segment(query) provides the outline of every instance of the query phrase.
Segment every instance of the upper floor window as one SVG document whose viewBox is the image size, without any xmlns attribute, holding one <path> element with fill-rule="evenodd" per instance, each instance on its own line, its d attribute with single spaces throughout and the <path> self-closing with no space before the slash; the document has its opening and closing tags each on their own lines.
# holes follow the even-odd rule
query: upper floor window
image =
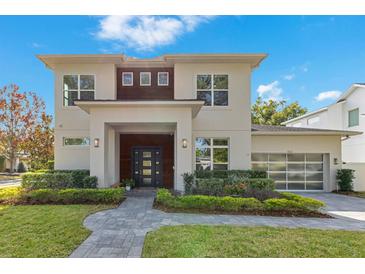
<svg viewBox="0 0 365 274">
<path fill-rule="evenodd" d="M 204 100 L 206 106 L 228 106 L 228 75 L 222 74 L 206 74 L 204 75 L 197 75 L 197 99 Z"/>
<path fill-rule="evenodd" d="M 202 138 L 200 137 L 195 139 L 196 159 L 196 170 L 228 170 L 228 138 Z"/>
<path fill-rule="evenodd" d="M 122 85 L 125 86 L 133 86 L 133 72 L 123 72 L 122 75 Z"/>
<path fill-rule="evenodd" d="M 315 117 L 310 118 L 307 120 L 307 124 L 310 125 L 316 124 L 316 123 L 320 122 L 320 118 L 319 116 L 315 116 Z"/>
<path fill-rule="evenodd" d="M 78 99 L 85 100 L 94 100 L 95 94 L 95 75 L 64 75 L 63 80 L 63 95 L 64 99 L 63 102 L 64 106 L 75 106 L 74 101 Z"/>
<path fill-rule="evenodd" d="M 167 72 L 158 72 L 158 86 L 168 86 L 169 84 L 169 73 Z"/>
<path fill-rule="evenodd" d="M 151 72 L 140 72 L 140 86 L 150 86 L 151 84 Z"/>
<path fill-rule="evenodd" d="M 348 113 L 348 127 L 358 126 L 359 124 L 359 109 L 357 108 L 358 109 L 350 110 Z"/>
<path fill-rule="evenodd" d="M 64 137 L 63 140 L 63 145 L 66 146 L 88 146 L 90 145 L 90 141 L 89 137 Z"/>
</svg>

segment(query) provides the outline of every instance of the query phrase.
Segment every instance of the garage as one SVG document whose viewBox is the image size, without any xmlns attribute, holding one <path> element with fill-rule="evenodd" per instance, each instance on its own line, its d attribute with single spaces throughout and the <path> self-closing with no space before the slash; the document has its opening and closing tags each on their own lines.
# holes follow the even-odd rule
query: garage
<svg viewBox="0 0 365 274">
<path fill-rule="evenodd" d="M 323 191 L 324 179 L 323 171 L 324 169 L 324 154 L 318 153 L 290 153 L 292 154 L 284 153 L 252 153 L 251 160 L 252 169 L 267 171 L 268 177 L 275 180 L 276 189 L 281 190 L 300 190 Z"/>
<path fill-rule="evenodd" d="M 251 167 L 255 169 L 267 171 L 268 177 L 275 180 L 276 188 L 283 191 L 322 191 L 329 192 L 337 189 L 336 178 L 336 174 L 337 170 L 342 168 L 341 149 L 341 140 L 360 133 L 352 131 L 333 130 L 289 127 L 260 125 L 252 125 L 251 138 L 252 147 L 251 154 Z"/>
</svg>

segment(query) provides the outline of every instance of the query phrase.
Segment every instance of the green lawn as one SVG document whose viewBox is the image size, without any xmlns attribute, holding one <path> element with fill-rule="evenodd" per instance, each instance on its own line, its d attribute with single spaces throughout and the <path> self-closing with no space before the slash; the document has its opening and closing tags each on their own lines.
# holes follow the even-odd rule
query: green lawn
<svg viewBox="0 0 365 274">
<path fill-rule="evenodd" d="M 320 257 L 365 257 L 365 232 L 356 232 L 329 230 L 256 227 L 220 226 L 192 225 L 185 225 L 183 226 L 168 226 L 160 228 L 159 230 L 148 233 L 145 242 L 143 252 L 143 257 L 246 257 L 311 257 L 315 258 Z"/>
<path fill-rule="evenodd" d="M 81 243 L 88 237 L 91 232 L 82 225 L 84 218 L 91 213 L 101 210 L 113 207 L 109 205 L 42 205 L 20 206 L 0 206 L 0 257 L 66 257 Z"/>
</svg>

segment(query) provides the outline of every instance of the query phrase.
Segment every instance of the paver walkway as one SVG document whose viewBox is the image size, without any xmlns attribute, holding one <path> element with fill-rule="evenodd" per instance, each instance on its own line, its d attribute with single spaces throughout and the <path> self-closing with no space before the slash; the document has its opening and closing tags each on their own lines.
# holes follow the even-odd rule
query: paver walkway
<svg viewBox="0 0 365 274">
<path fill-rule="evenodd" d="M 84 225 L 93 232 L 71 255 L 71 257 L 141 257 L 144 239 L 147 232 L 155 230 L 162 226 L 168 225 L 197 224 L 224 225 L 257 226 L 287 227 L 294 228 L 303 227 L 308 228 L 331 229 L 358 230 L 365 231 L 365 222 L 357 220 L 345 218 L 328 219 L 318 218 L 271 217 L 263 216 L 219 215 L 176 213 L 166 213 L 152 208 L 154 198 L 154 194 L 152 193 L 145 197 L 133 196 L 126 199 L 118 208 L 99 212 L 89 216 L 84 220 Z M 331 203 L 331 196 L 327 196 L 329 207 L 335 206 L 338 201 Z M 360 206 L 362 210 L 365 211 L 365 207 Z"/>
</svg>

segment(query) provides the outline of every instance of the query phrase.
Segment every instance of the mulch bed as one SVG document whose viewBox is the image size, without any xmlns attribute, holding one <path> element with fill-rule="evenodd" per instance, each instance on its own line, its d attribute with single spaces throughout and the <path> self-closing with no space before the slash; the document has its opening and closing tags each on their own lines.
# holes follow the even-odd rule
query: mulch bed
<svg viewBox="0 0 365 274">
<path fill-rule="evenodd" d="M 334 218 L 331 216 L 320 212 L 312 211 L 307 212 L 305 211 L 276 211 L 254 210 L 230 211 L 209 210 L 195 209 L 186 209 L 172 208 L 164 206 L 159 204 L 155 201 L 152 208 L 166 212 L 171 213 L 185 213 L 206 214 L 229 215 L 241 215 L 262 216 L 285 217 L 296 217 L 319 218 Z"/>
</svg>

